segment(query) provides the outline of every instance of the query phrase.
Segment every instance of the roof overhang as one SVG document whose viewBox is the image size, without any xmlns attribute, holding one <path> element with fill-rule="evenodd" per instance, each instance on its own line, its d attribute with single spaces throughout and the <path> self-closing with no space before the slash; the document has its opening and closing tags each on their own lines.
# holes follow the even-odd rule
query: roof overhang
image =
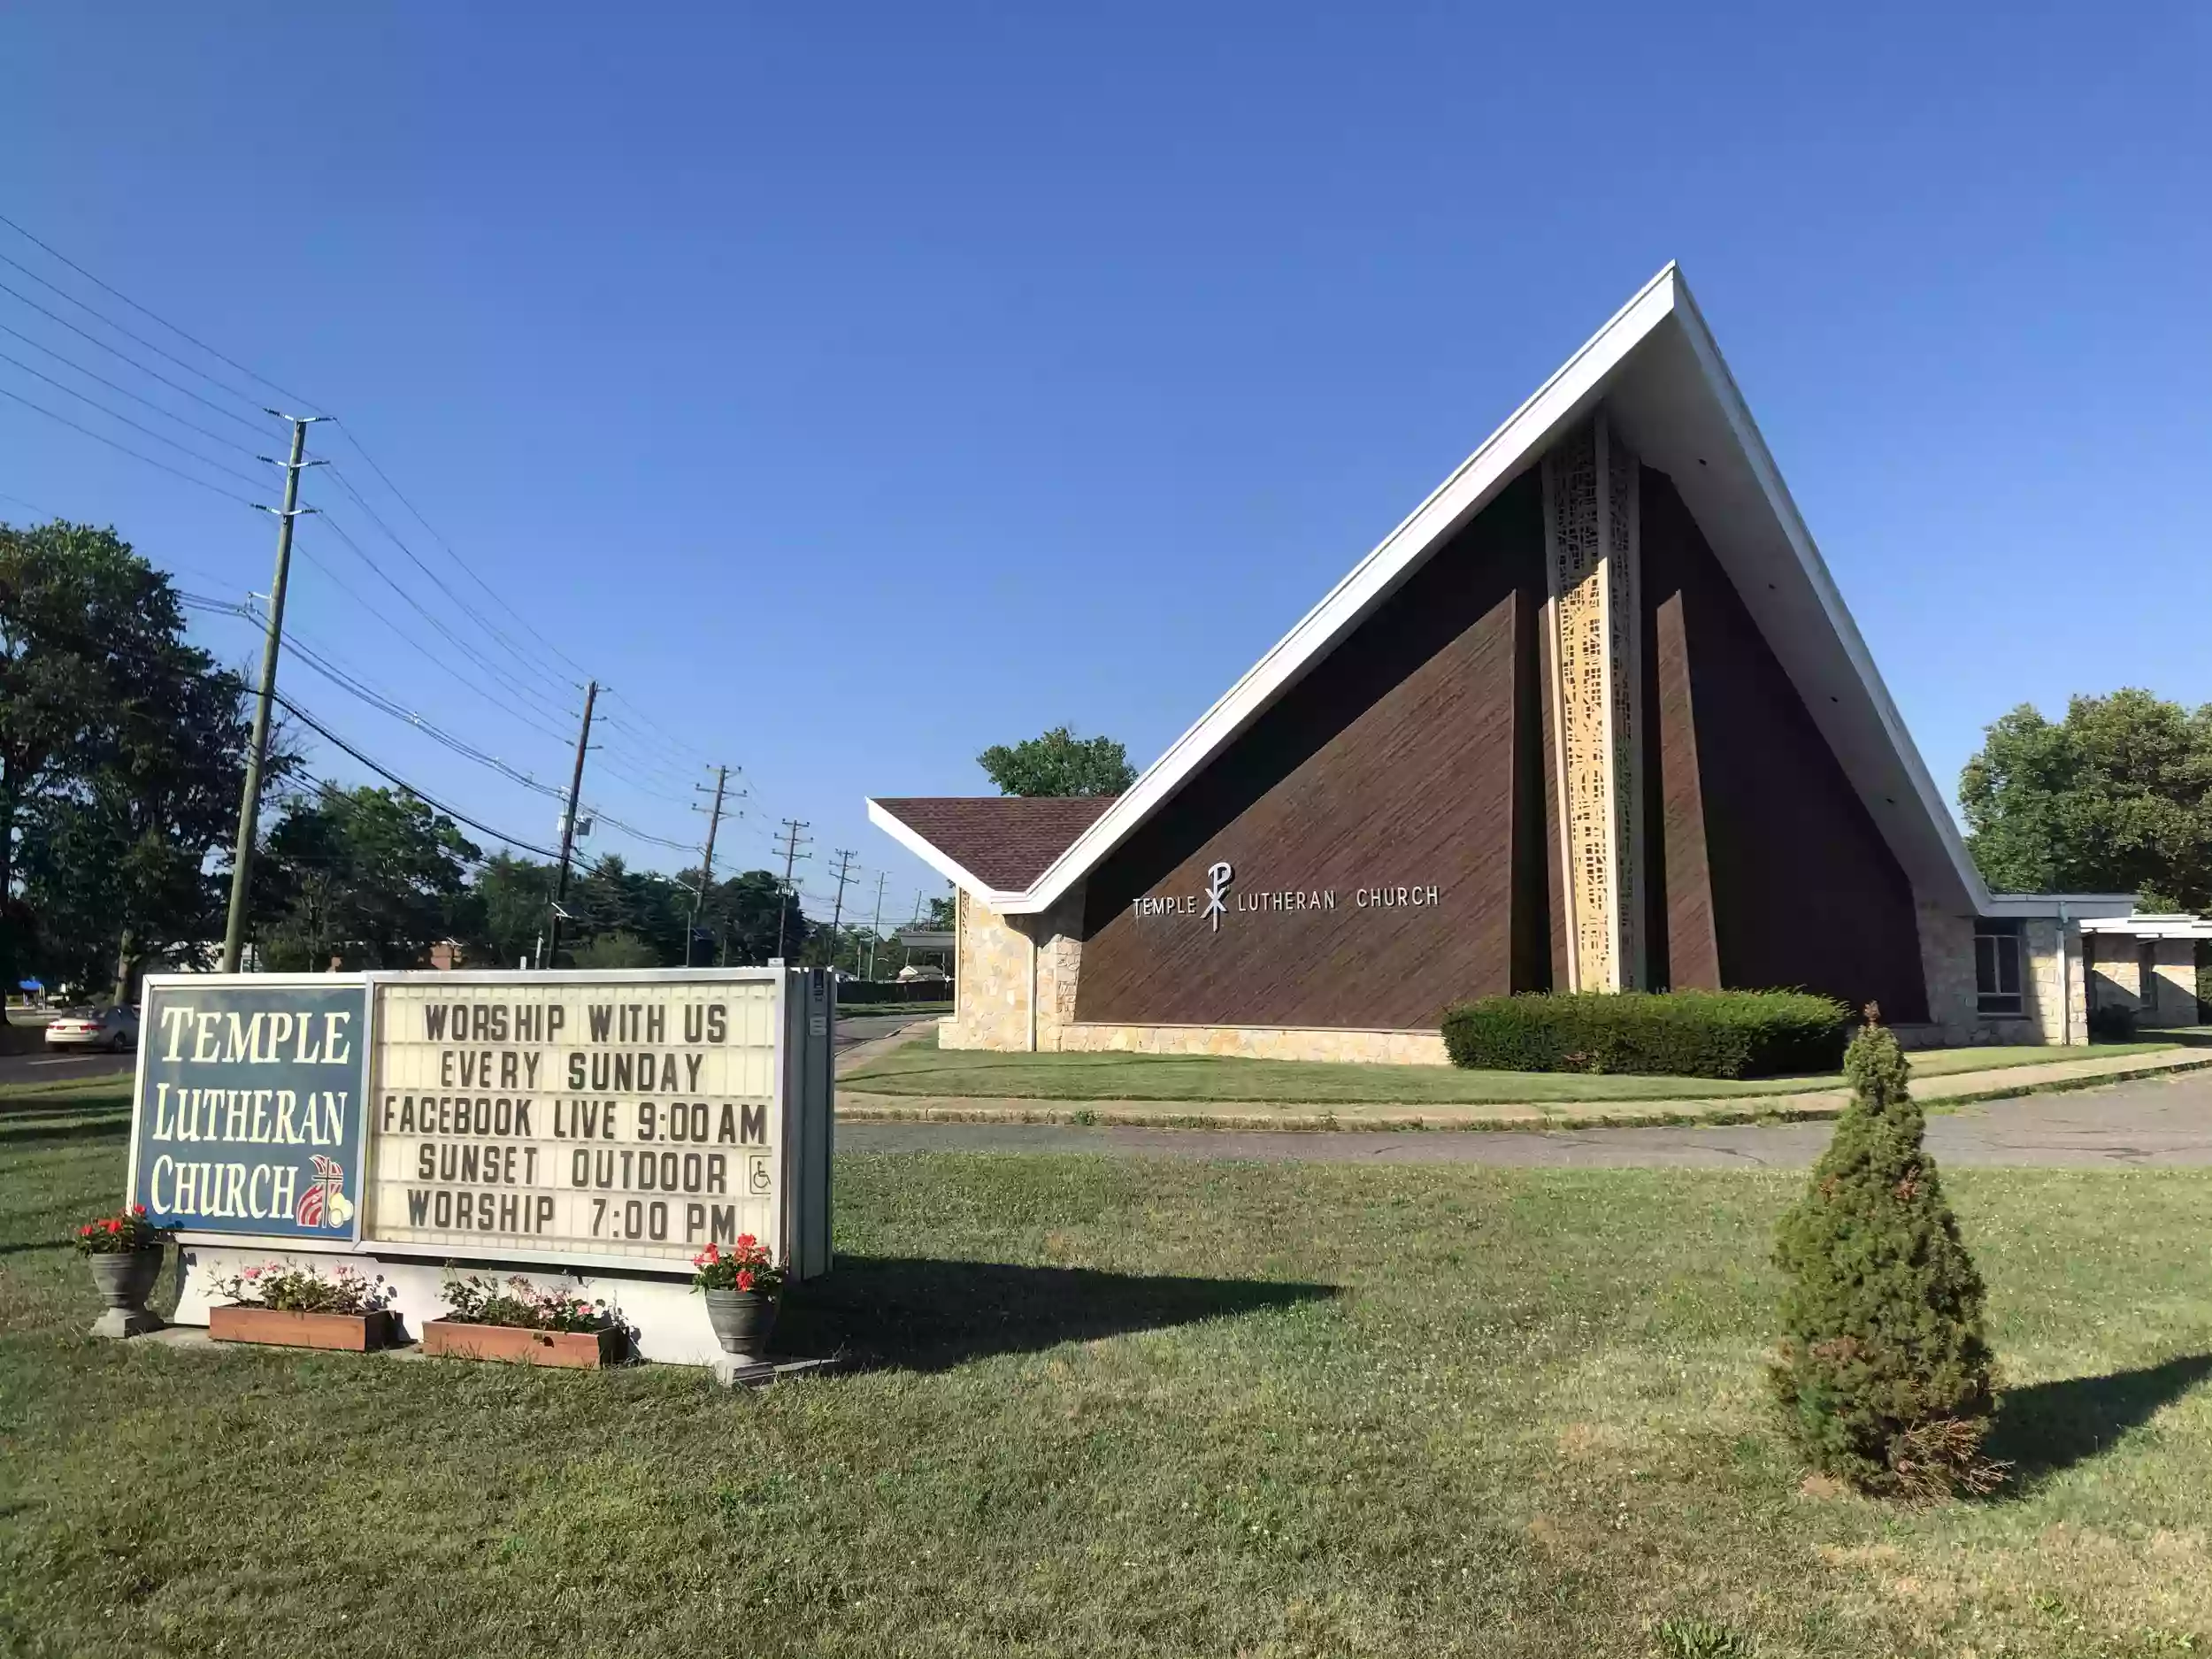
<svg viewBox="0 0 2212 1659">
<path fill-rule="evenodd" d="M 1678 270 L 1671 264 L 1650 280 L 1147 770 L 1126 792 L 1021 892 L 992 891 L 871 804 L 870 818 L 933 867 L 1005 913 L 1041 912 L 1081 879 L 1393 595 L 1433 551 L 1540 458 L 1557 437 L 1603 402 L 1609 419 L 1647 464 L 1668 473 L 1922 902 L 1960 913 L 2055 916 L 2057 897 L 1991 895 L 1972 863 L 1945 800 L 1916 749 Z M 2071 901 L 2101 912 L 2114 895 L 2078 895 Z"/>
<path fill-rule="evenodd" d="M 2212 940 L 2212 919 L 2186 913 L 2151 913 L 2144 914 L 2124 914 L 2085 921 L 2082 931 L 2090 933 L 2134 936 L 2138 938 Z"/>
<path fill-rule="evenodd" d="M 2126 917 L 2135 907 L 2132 895 L 2099 894 L 2070 894 L 2039 895 L 1991 894 L 1978 913 L 1993 918 L 2064 918 L 2082 922 L 2086 929 L 2093 931 L 2098 921 Z"/>
<path fill-rule="evenodd" d="M 1024 896 L 1020 891 L 1007 892 L 994 888 L 886 809 L 873 797 L 866 802 L 869 821 L 930 867 L 957 887 L 971 893 L 995 910 L 1005 910 L 1010 902 Z"/>
</svg>

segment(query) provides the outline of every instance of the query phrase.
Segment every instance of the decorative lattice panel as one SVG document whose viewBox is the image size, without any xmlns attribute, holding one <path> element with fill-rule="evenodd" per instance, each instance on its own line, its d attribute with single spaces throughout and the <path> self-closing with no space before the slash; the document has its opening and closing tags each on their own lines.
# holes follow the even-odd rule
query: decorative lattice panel
<svg viewBox="0 0 2212 1659">
<path fill-rule="evenodd" d="M 1640 772 L 1638 758 L 1639 641 L 1637 463 L 1616 441 L 1600 416 L 1562 436 L 1542 464 L 1548 574 L 1555 638 L 1553 699 L 1556 718 L 1556 787 L 1561 799 L 1571 984 L 1578 989 L 1619 989 L 1640 979 Z"/>
<path fill-rule="evenodd" d="M 1548 570 L 1555 626 L 1559 768 L 1574 979 L 1579 987 L 1600 987 L 1612 983 L 1611 856 L 1609 825 L 1613 791 L 1610 772 L 1605 543 L 1599 502 L 1599 460 L 1594 427 L 1586 423 L 1561 438 L 1544 465 Z"/>
</svg>

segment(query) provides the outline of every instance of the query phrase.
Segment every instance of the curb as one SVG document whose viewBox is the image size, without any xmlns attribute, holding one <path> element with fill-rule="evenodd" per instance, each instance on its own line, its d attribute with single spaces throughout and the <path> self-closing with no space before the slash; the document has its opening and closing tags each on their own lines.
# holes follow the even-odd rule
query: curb
<svg viewBox="0 0 2212 1659">
<path fill-rule="evenodd" d="M 1746 1097 L 1743 1104 L 1698 1110 L 1695 1104 L 1638 1111 L 1577 1110 L 1548 1112 L 1531 1105 L 1525 1117 L 1448 1117 L 1408 1110 L 1392 1116 L 1347 1118 L 1326 1109 L 1288 1113 L 1136 1111 L 1054 1102 L 907 1107 L 889 1103 L 898 1097 L 863 1094 L 860 1103 L 836 1102 L 834 1114 L 841 1122 L 1012 1124 L 1078 1127 L 1121 1127 L 1305 1133 L 1372 1132 L 1567 1132 L 1604 1128 L 1725 1126 L 1830 1121 L 1840 1116 L 1848 1101 L 1840 1090 L 1817 1094 Z M 2116 1084 L 2212 1069 L 2212 1055 L 2203 1058 L 2128 1067 L 2098 1074 L 1988 1086 L 1924 1100 L 1924 1110 L 1939 1112 L 1967 1105 L 2042 1094 L 2073 1092 Z"/>
</svg>

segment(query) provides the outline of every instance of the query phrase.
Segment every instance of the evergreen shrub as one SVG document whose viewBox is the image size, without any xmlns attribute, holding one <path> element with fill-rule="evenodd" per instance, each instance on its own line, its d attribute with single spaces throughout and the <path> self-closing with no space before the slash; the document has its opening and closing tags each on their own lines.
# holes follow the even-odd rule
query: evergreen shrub
<svg viewBox="0 0 2212 1659">
<path fill-rule="evenodd" d="M 1847 1007 L 1832 998 L 1795 991 L 1683 991 L 1663 993 L 1525 994 L 1488 997 L 1455 1004 L 1445 1012 L 1441 1030 L 1453 1064 L 1465 1069 L 1675 1075 L 1724 1079 L 1833 1071 L 1840 1062 L 1852 1019 Z"/>
<path fill-rule="evenodd" d="M 1870 1021 L 1852 1041 L 1844 1066 L 1854 1094 L 1802 1196 L 1780 1222 L 1775 1261 L 1788 1279 L 1781 1306 L 1783 1341 L 1770 1377 L 1787 1433 L 1815 1470 L 1873 1494 L 1929 1502 L 1959 1491 L 1986 1493 L 2001 1481 L 2004 1469 L 1980 1455 L 1996 1408 L 1994 1366 L 1985 1333 L 1984 1288 L 1923 1143 L 1924 1117 L 1909 1095 L 1908 1063 L 1892 1032 Z"/>
</svg>

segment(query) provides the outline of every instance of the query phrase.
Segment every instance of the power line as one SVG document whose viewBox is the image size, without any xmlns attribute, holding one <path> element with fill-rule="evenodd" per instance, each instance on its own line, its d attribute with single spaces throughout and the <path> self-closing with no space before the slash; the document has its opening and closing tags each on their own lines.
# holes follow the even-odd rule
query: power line
<svg viewBox="0 0 2212 1659">
<path fill-rule="evenodd" d="M 457 821 L 504 843 L 549 859 L 558 857 L 557 853 L 488 826 L 446 804 L 411 783 L 336 735 L 283 694 L 273 694 L 273 700 L 309 727 L 357 762 L 395 785 Z"/>
<path fill-rule="evenodd" d="M 0 253 L 0 263 L 4 263 L 100 321 L 118 334 L 214 386 L 253 406 L 259 401 L 250 393 L 244 392 L 127 328 L 21 262 Z"/>
<path fill-rule="evenodd" d="M 498 695 L 467 676 L 445 657 L 434 651 L 340 577 L 329 565 L 304 547 L 300 551 L 321 575 L 366 614 L 373 616 L 407 646 L 501 713 L 560 744 L 568 741 L 563 734 L 542 725 L 528 712 L 501 701 Z"/>
<path fill-rule="evenodd" d="M 0 222 L 107 293 L 205 352 L 296 404 L 307 404 L 315 402 L 286 390 L 257 372 L 201 341 L 127 296 L 4 215 L 0 215 Z"/>
<path fill-rule="evenodd" d="M 125 386 L 109 380 L 27 334 L 0 323 L 0 330 L 100 384 L 126 396 L 184 426 L 224 444 L 234 444 L 238 441 L 193 422 Z M 267 437 L 266 428 L 219 409 L 217 412 L 223 413 L 258 437 Z"/>
<path fill-rule="evenodd" d="M 250 426 L 255 423 L 237 415 L 236 411 L 214 402 L 200 393 L 173 380 L 84 328 L 43 306 L 8 284 L 0 283 L 0 293 L 7 294 L 32 310 L 164 384 L 229 418 L 241 420 Z"/>
<path fill-rule="evenodd" d="M 0 387 L 0 394 L 42 415 L 149 465 L 250 508 L 256 508 L 257 504 L 245 497 L 132 449 L 122 443 L 41 405 L 4 387 Z"/>
<path fill-rule="evenodd" d="M 502 644 L 528 671 L 541 675 L 564 692 L 574 688 L 519 647 L 504 633 L 452 589 L 383 519 L 340 470 L 333 466 L 331 474 L 376 526 L 433 585 L 468 618 Z"/>
<path fill-rule="evenodd" d="M 113 410 L 90 396 L 4 352 L 0 352 L 0 362 L 5 362 L 75 398 L 111 418 L 198 461 L 253 487 L 263 481 L 205 456 L 181 442 Z"/>
<path fill-rule="evenodd" d="M 497 678 L 506 672 L 434 613 L 381 567 L 336 520 L 325 514 L 321 522 L 373 572 L 434 630 L 452 644 L 476 666 Z M 541 705 L 552 706 L 550 699 L 538 687 L 510 679 L 510 687 L 515 693 L 534 698 Z M 556 708 L 556 711 L 565 717 L 567 710 Z"/>
<path fill-rule="evenodd" d="M 388 696 L 303 641 L 295 629 L 287 629 L 286 641 L 291 651 L 322 676 L 358 700 L 405 724 L 453 752 L 482 765 L 517 784 L 557 800 L 563 798 L 560 789 L 544 783 L 445 729 L 421 713 Z M 255 606 L 180 591 L 179 597 L 189 608 L 233 615 L 255 623 L 266 622 Z"/>
<path fill-rule="evenodd" d="M 359 440 L 349 424 L 340 423 L 348 441 L 391 493 L 454 561 L 485 593 L 509 612 L 533 637 L 580 675 L 589 672 L 544 635 L 499 592 L 477 573 L 398 488 Z"/>
</svg>

